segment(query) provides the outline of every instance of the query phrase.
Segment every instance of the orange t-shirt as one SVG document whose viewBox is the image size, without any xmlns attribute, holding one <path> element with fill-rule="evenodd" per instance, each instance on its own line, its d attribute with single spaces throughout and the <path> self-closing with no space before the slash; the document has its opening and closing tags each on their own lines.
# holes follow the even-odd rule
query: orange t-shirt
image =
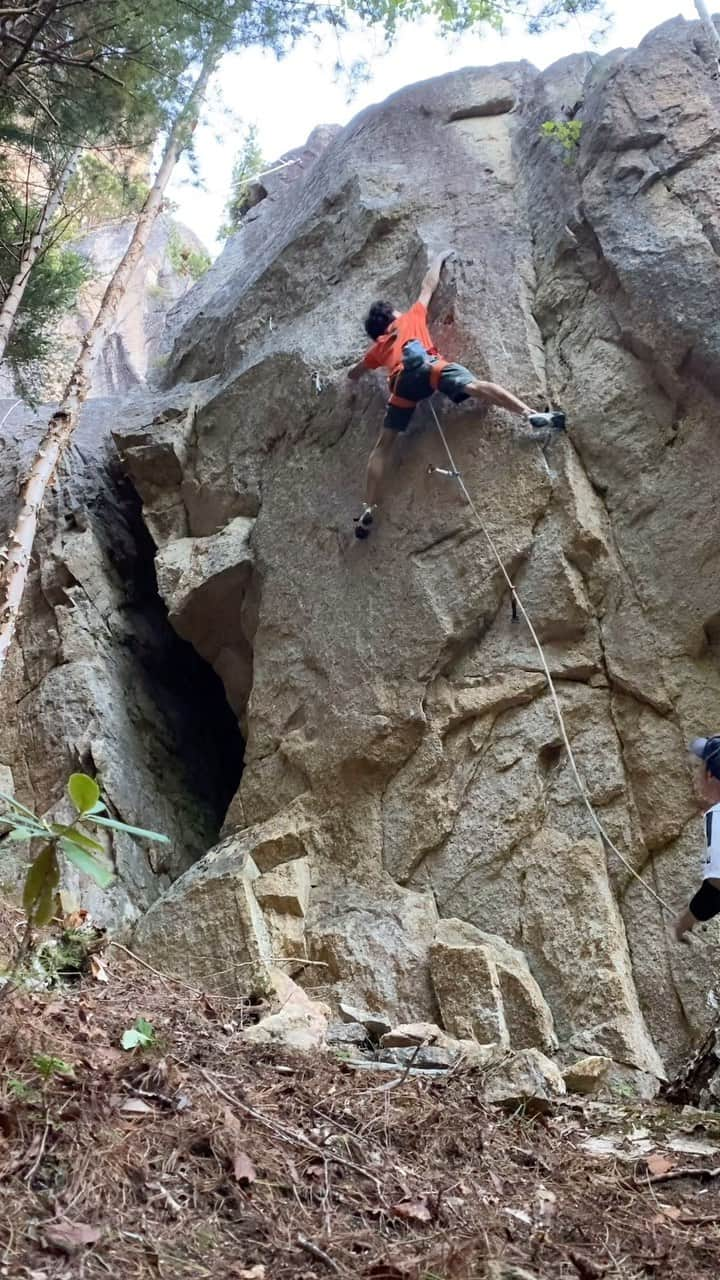
<svg viewBox="0 0 720 1280">
<path fill-rule="evenodd" d="M 405 343 L 414 339 L 422 343 L 431 355 L 438 355 L 437 350 L 434 346 L 427 325 L 427 307 L 418 300 L 410 309 L 398 317 L 391 325 L 387 332 L 378 338 L 363 359 L 364 366 L 371 370 L 385 367 L 391 376 L 402 364 L 402 350 Z"/>
</svg>

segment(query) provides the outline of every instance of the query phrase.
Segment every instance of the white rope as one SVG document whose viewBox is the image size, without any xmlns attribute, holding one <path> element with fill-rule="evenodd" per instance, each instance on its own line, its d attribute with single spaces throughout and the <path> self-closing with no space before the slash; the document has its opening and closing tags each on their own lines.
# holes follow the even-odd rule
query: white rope
<svg viewBox="0 0 720 1280">
<path fill-rule="evenodd" d="M 627 870 L 657 902 L 664 911 L 673 916 L 677 914 L 633 867 L 611 839 L 596 814 L 578 769 L 567 731 L 556 688 L 540 641 L 530 618 L 520 598 L 494 542 L 473 501 L 457 468 L 433 404 L 429 402 L 430 409 L 449 460 L 452 476 L 456 479 L 504 577 L 513 599 L 527 626 L 540 658 L 568 759 L 579 793 L 594 825 L 603 842 L 615 855 Z"/>
</svg>

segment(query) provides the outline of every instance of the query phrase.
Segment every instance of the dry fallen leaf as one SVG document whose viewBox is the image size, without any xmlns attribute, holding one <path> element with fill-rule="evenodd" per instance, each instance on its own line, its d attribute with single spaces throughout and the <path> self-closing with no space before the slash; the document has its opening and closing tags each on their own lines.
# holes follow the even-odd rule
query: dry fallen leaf
<svg viewBox="0 0 720 1280">
<path fill-rule="evenodd" d="M 539 1219 L 548 1223 L 556 1213 L 557 1207 L 557 1197 L 553 1191 L 541 1186 L 536 1190 L 536 1198 L 535 1211 Z"/>
<path fill-rule="evenodd" d="M 235 1269 L 231 1273 L 231 1280 L 265 1280 L 266 1274 L 266 1268 L 264 1264 L 257 1264 L 250 1268 Z"/>
<path fill-rule="evenodd" d="M 676 1221 L 682 1217 L 682 1212 L 680 1208 L 670 1205 L 661 1205 L 659 1213 L 653 1216 L 651 1223 L 656 1226 L 666 1226 L 670 1223 Z"/>
<path fill-rule="evenodd" d="M 242 1184 L 249 1184 L 256 1180 L 257 1175 L 254 1165 L 248 1156 L 243 1151 L 237 1151 L 233 1157 L 233 1175 L 236 1181 Z"/>
<path fill-rule="evenodd" d="M 673 1151 L 685 1154 L 704 1155 L 716 1155 L 720 1151 L 720 1147 L 716 1144 L 700 1137 L 696 1138 L 688 1136 L 679 1136 L 671 1139 L 668 1145 Z"/>
<path fill-rule="evenodd" d="M 101 960 L 95 955 L 91 955 L 89 959 L 91 974 L 96 981 L 107 984 L 110 980 L 106 969 Z"/>
<path fill-rule="evenodd" d="M 610 1137 L 600 1135 L 588 1138 L 580 1144 L 581 1149 L 593 1155 L 602 1156 L 617 1156 L 619 1152 L 617 1141 Z"/>
<path fill-rule="evenodd" d="M 659 1152 L 646 1157 L 646 1164 L 648 1172 L 654 1176 L 660 1176 L 670 1171 L 674 1165 L 674 1161 Z"/>
<path fill-rule="evenodd" d="M 102 1234 L 101 1229 L 84 1223 L 73 1223 L 65 1221 L 55 1221 L 44 1225 L 42 1230 L 45 1246 L 57 1249 L 70 1255 L 77 1253 L 86 1247 L 95 1244 Z"/>
<path fill-rule="evenodd" d="M 427 1197 L 423 1196 L 415 1200 L 405 1199 L 391 1206 L 391 1212 L 394 1216 L 408 1221 L 423 1222 L 430 1222 L 434 1216 L 429 1204 Z"/>
<path fill-rule="evenodd" d="M 152 1108 L 141 1099 L 137 1098 L 126 1099 L 120 1106 L 119 1110 L 124 1113 L 134 1114 L 138 1115 L 152 1113 Z"/>
<path fill-rule="evenodd" d="M 528 1226 L 532 1226 L 532 1218 L 528 1213 L 522 1210 L 518 1210 L 511 1208 L 505 1208 L 503 1212 Z"/>
</svg>

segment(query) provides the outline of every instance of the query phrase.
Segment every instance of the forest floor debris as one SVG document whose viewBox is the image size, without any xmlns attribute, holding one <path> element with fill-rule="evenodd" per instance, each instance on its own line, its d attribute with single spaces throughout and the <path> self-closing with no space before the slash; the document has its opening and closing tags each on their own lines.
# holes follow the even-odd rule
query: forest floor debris
<svg viewBox="0 0 720 1280">
<path fill-rule="evenodd" d="M 390 1090 L 330 1052 L 305 1054 L 243 1043 L 243 1027 L 257 1015 L 251 1006 L 194 993 L 145 968 L 112 946 L 103 953 L 101 977 L 95 967 L 71 987 L 12 992 L 0 1002 L 0 1276 L 28 1280 L 101 1280 L 310 1280 L 323 1275 L 372 1280 L 705 1280 L 720 1272 L 720 1115 L 655 1103 L 616 1105 L 568 1097 L 544 1115 L 510 1114 L 483 1101 L 481 1072 L 463 1068 L 438 1079 L 411 1075 Z"/>
</svg>

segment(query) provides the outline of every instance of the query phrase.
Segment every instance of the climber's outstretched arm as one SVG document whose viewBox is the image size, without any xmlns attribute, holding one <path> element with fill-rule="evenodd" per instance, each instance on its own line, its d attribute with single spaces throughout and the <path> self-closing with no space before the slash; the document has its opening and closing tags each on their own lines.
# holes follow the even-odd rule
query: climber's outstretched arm
<svg viewBox="0 0 720 1280">
<path fill-rule="evenodd" d="M 453 251 L 449 249 L 438 256 L 433 262 L 423 280 L 419 296 L 419 301 L 426 307 L 428 306 L 434 293 L 438 286 L 443 265 L 447 258 L 451 255 Z"/>
<path fill-rule="evenodd" d="M 720 914 L 720 881 L 716 878 L 705 878 L 697 894 L 693 898 L 686 910 L 679 915 L 674 924 L 675 937 L 679 941 L 685 941 L 687 933 L 691 932 L 695 925 L 699 922 L 706 922 Z"/>
<path fill-rule="evenodd" d="M 348 372 L 348 377 L 353 383 L 359 380 L 363 373 L 367 372 L 367 367 L 364 362 L 360 362 L 352 367 Z"/>
</svg>

